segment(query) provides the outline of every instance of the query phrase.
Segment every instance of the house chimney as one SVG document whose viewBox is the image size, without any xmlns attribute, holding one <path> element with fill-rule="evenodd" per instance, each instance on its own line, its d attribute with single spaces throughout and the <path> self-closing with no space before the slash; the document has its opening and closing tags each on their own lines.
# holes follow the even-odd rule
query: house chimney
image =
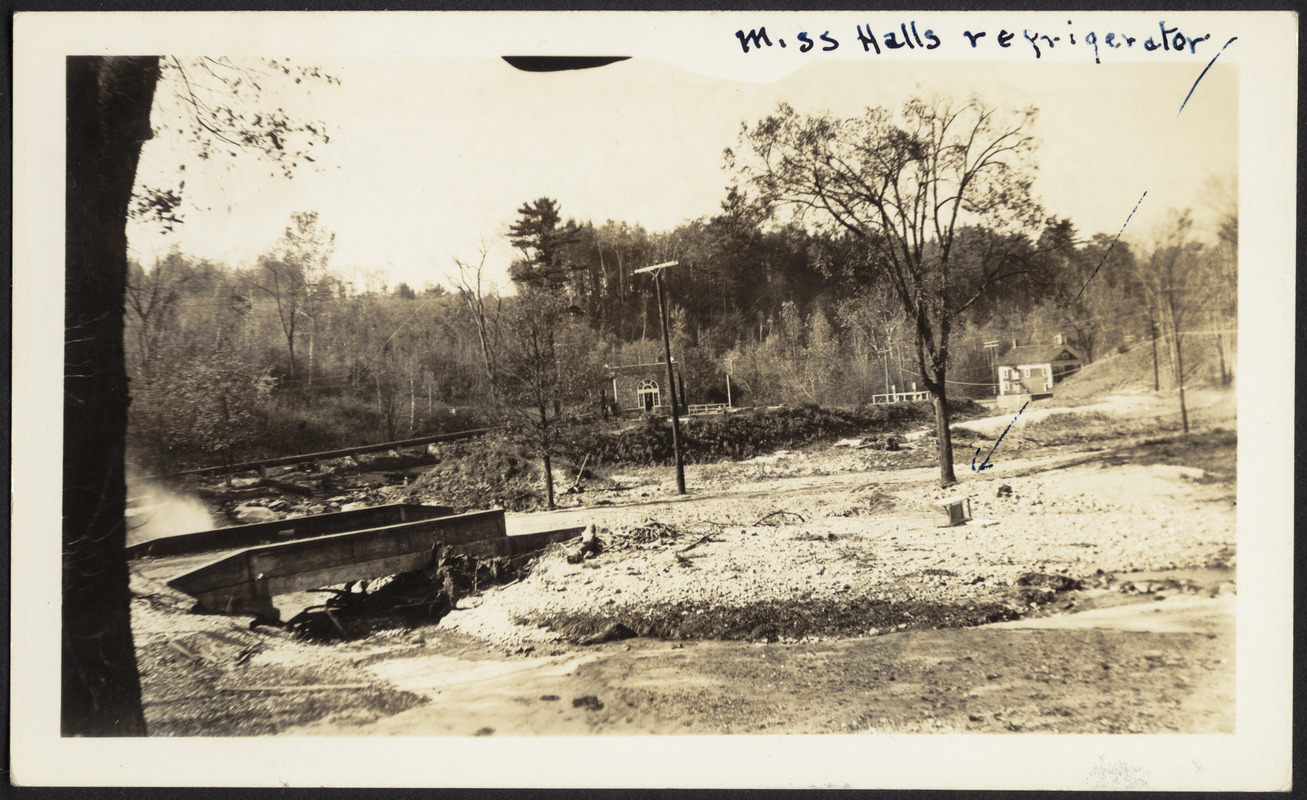
<svg viewBox="0 0 1307 800">
<path fill-rule="evenodd" d="M 1067 345 L 1067 337 L 1064 333 L 1060 332 L 1055 335 L 1055 345 L 1062 346 Z"/>
</svg>

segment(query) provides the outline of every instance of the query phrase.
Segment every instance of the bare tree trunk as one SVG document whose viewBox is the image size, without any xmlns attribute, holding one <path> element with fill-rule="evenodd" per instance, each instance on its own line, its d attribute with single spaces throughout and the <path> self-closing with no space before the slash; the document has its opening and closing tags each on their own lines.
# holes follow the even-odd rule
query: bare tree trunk
<svg viewBox="0 0 1307 800">
<path fill-rule="evenodd" d="M 547 451 L 542 456 L 546 493 L 546 503 L 549 510 L 556 509 L 553 477 L 552 473 L 551 458 Z"/>
<path fill-rule="evenodd" d="M 549 451 L 550 441 L 547 412 L 547 407 L 544 397 L 540 396 L 537 404 L 540 417 L 540 439 L 542 463 L 544 475 L 546 494 L 546 505 L 549 510 L 555 509 L 555 495 L 550 452 Z"/>
<path fill-rule="evenodd" d="M 297 378 L 295 345 L 295 323 L 292 311 L 289 327 L 286 332 L 289 362 L 289 378 L 293 383 Z"/>
<path fill-rule="evenodd" d="M 1181 336 L 1177 326 L 1174 332 L 1175 336 L 1176 367 L 1180 408 L 1183 433 L 1187 435 L 1190 431 L 1185 398 Z"/>
<path fill-rule="evenodd" d="M 1157 327 L 1150 312 L 1148 317 L 1149 327 L 1149 333 L 1152 351 L 1154 384 L 1154 392 L 1160 391 L 1160 383 L 1156 341 L 1157 337 Z"/>
<path fill-rule="evenodd" d="M 907 385 L 904 378 L 902 344 L 898 348 L 898 383 L 897 385 L 900 391 Z"/>
<path fill-rule="evenodd" d="M 1224 340 L 1224 334 L 1213 334 L 1215 348 L 1218 356 L 1218 362 L 1221 385 L 1228 386 L 1230 382 L 1230 375 L 1227 368 Z M 1213 325 L 1221 323 L 1213 321 Z"/>
<path fill-rule="evenodd" d="M 314 362 L 316 331 L 316 319 L 314 319 L 313 324 L 310 330 L 310 337 L 308 358 L 307 371 L 306 394 L 312 396 L 314 369 Z"/>
<path fill-rule="evenodd" d="M 157 57 L 69 57 L 66 62 L 67 108 L 65 273 L 66 277 L 62 596 L 61 733 L 65 736 L 145 736 L 139 674 L 131 630 L 129 576 L 125 554 L 125 448 L 128 390 L 124 359 L 124 298 L 126 275 L 126 218 L 142 142 L 151 138 L 150 111 L 158 75 Z"/>
<path fill-rule="evenodd" d="M 940 487 L 947 487 L 957 483 L 953 465 L 953 453 L 947 407 L 946 384 L 944 375 L 940 373 L 935 380 L 936 386 L 931 388 L 934 402 L 940 472 Z"/>
<path fill-rule="evenodd" d="M 475 268 L 455 258 L 455 263 L 459 271 L 458 286 L 459 292 L 475 322 L 491 406 L 498 401 L 496 356 L 482 288 L 482 277 L 488 250 L 484 245 L 480 252 L 481 258 Z"/>
<path fill-rule="evenodd" d="M 397 392 L 395 386 L 388 386 L 384 387 L 380 375 L 376 375 L 374 379 L 377 392 L 378 404 L 385 420 L 387 441 L 393 441 L 397 439 Z"/>
</svg>

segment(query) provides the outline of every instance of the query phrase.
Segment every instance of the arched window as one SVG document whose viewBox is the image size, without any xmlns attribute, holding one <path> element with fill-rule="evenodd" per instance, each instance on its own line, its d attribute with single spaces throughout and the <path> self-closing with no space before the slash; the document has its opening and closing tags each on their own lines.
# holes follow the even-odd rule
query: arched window
<svg viewBox="0 0 1307 800">
<path fill-rule="evenodd" d="M 637 395 L 640 408 L 649 411 L 660 404 L 660 394 L 658 384 L 655 380 L 646 379 L 641 381 L 637 388 Z"/>
</svg>

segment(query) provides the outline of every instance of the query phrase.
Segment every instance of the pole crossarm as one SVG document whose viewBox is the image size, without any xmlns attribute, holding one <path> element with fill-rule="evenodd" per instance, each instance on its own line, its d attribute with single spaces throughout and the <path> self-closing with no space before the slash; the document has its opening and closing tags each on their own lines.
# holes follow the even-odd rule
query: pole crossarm
<svg viewBox="0 0 1307 800">
<path fill-rule="evenodd" d="M 677 261 L 669 261 L 633 270 L 633 273 L 644 273 L 653 272 L 661 269 L 667 267 L 677 266 L 680 263 Z"/>
</svg>

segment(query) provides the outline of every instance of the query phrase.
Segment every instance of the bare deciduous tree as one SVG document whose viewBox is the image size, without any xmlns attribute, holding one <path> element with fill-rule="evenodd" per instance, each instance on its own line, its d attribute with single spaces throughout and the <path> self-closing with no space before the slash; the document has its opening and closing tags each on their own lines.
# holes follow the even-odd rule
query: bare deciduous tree
<svg viewBox="0 0 1307 800">
<path fill-rule="evenodd" d="M 803 115 L 782 103 L 774 114 L 741 131 L 741 157 L 727 150 L 727 159 L 741 182 L 774 212 L 782 207 L 794 210 L 822 228 L 841 231 L 862 244 L 866 258 L 860 268 L 886 278 L 915 333 L 917 367 L 935 402 L 941 485 L 955 484 L 946 390 L 950 338 L 956 319 L 989 291 L 994 283 L 1031 268 L 1029 264 L 1012 264 L 1000 259 L 963 259 L 961 232 L 970 225 L 1008 233 L 1033 229 L 1041 212 L 1032 197 L 1034 139 L 1028 131 L 1036 111 L 1006 112 L 991 108 L 974 99 L 961 104 L 945 98 L 912 98 L 897 111 L 886 108 L 867 109 L 860 117 L 840 120 L 827 114 Z"/>
<path fill-rule="evenodd" d="M 457 271 L 457 275 L 447 276 L 472 318 L 476 328 L 482 363 L 492 404 L 496 401 L 497 349 L 499 336 L 498 321 L 503 299 L 496 293 L 490 293 L 486 286 L 485 276 L 486 262 L 489 252 L 489 245 L 483 240 L 478 250 L 478 258 L 475 264 L 459 257 L 452 257 Z"/>
<path fill-rule="evenodd" d="M 1182 427 L 1185 434 L 1189 433 L 1189 422 L 1185 398 L 1185 375 L 1183 357 L 1183 342 L 1188 314 L 1196 302 L 1201 300 L 1200 285 L 1191 287 L 1190 282 L 1200 270 L 1204 247 L 1193 235 L 1193 220 L 1188 210 L 1181 212 L 1172 211 L 1168 220 L 1156 230 L 1150 254 L 1137 262 L 1136 269 L 1152 315 L 1159 319 L 1169 331 L 1170 349 L 1180 406 Z"/>
<path fill-rule="evenodd" d="M 302 320 L 307 320 L 313 328 L 310 332 L 310 348 L 316 340 L 316 328 L 320 302 L 323 294 L 322 287 L 329 272 L 329 263 L 334 246 L 335 234 L 319 225 L 318 212 L 295 212 L 274 252 L 261 256 L 258 261 L 258 278 L 252 286 L 273 299 L 287 348 L 289 363 L 289 376 L 292 381 L 297 377 L 296 347 Z M 310 362 L 308 378 L 311 387 L 313 366 Z"/>
</svg>

